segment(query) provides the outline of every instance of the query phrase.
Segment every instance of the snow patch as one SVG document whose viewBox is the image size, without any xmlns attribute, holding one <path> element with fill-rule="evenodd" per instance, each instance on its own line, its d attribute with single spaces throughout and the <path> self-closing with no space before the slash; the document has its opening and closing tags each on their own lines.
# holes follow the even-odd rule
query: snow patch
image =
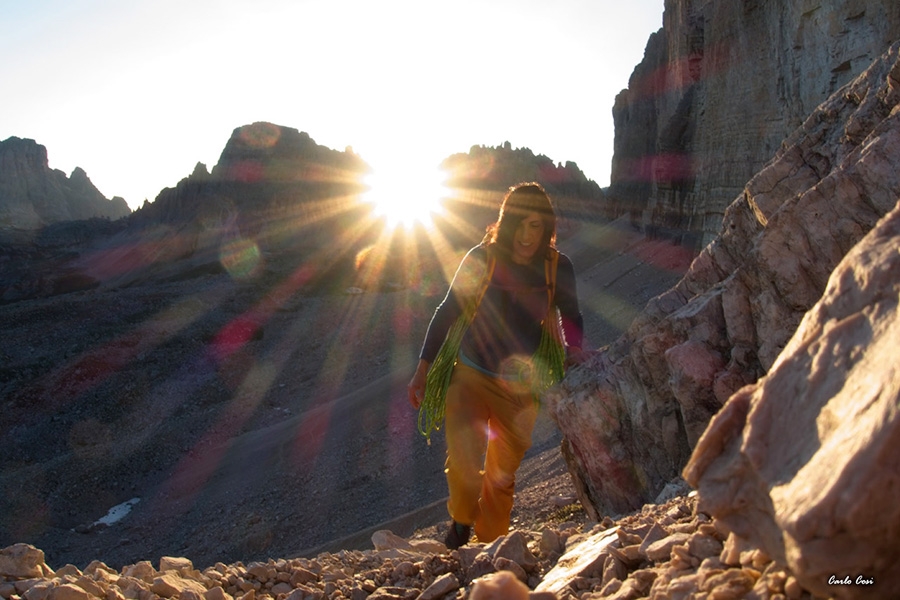
<svg viewBox="0 0 900 600">
<path fill-rule="evenodd" d="M 141 498 L 133 498 L 125 502 L 111 508 L 106 515 L 94 523 L 94 525 L 105 525 L 109 526 L 119 521 L 129 514 L 133 506 L 139 502 Z"/>
</svg>

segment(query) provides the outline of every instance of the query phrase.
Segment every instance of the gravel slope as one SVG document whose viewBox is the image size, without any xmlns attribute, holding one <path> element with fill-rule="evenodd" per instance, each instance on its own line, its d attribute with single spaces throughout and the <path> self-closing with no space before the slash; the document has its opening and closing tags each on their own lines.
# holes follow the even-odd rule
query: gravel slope
<svg viewBox="0 0 900 600">
<path fill-rule="evenodd" d="M 212 272 L 185 280 L 82 292 L 0 306 L 3 330 L 0 431 L 5 442 L 0 464 L 0 547 L 26 541 L 45 551 L 49 565 L 86 565 L 96 558 L 116 567 L 166 555 L 189 557 L 196 566 L 294 555 L 340 543 L 368 543 L 365 533 L 374 526 L 394 522 L 403 536 L 444 521 L 443 439 L 439 432 L 430 448 L 416 431 L 415 415 L 405 399 L 405 390 L 428 319 L 444 290 L 309 296 L 281 292 L 294 267 L 273 258 L 253 284 Z M 560 246 L 575 262 L 590 348 L 613 341 L 647 300 L 673 285 L 688 266 L 687 253 L 667 242 L 644 240 L 622 224 L 582 224 Z M 560 509 L 554 498 L 574 495 L 558 450 L 559 434 L 547 415 L 540 416 L 532 447 L 520 472 L 514 521 L 535 522 Z M 95 525 L 111 507 L 139 498 L 125 517 L 109 526 Z"/>
</svg>

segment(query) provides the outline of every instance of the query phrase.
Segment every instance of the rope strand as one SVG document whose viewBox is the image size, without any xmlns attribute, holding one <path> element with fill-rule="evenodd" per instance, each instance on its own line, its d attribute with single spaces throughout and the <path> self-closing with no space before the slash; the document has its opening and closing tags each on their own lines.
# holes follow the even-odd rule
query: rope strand
<svg viewBox="0 0 900 600">
<path fill-rule="evenodd" d="M 419 409 L 418 420 L 418 428 L 421 434 L 425 437 L 429 446 L 431 442 L 430 437 L 432 431 L 439 430 L 445 416 L 445 396 L 457 360 L 460 343 L 471 319 L 470 313 L 474 314 L 474 310 L 467 310 L 459 316 L 449 331 L 443 343 L 435 360 L 428 370 L 424 397 Z"/>
<path fill-rule="evenodd" d="M 557 310 L 553 308 L 542 326 L 542 333 L 538 348 L 533 356 L 533 360 L 535 367 L 533 375 L 532 385 L 535 395 L 535 400 L 539 401 L 540 394 L 561 381 L 565 372 L 565 349 L 559 334 L 559 327 Z"/>
<path fill-rule="evenodd" d="M 449 330 L 434 361 L 427 372 L 425 393 L 418 414 L 418 430 L 431 445 L 431 432 L 439 430 L 444 420 L 446 394 L 458 357 L 461 341 L 472 320 L 491 279 L 495 265 L 494 258 L 490 256 L 480 291 L 468 304 Z M 548 313 L 542 324 L 541 338 L 537 349 L 532 357 L 531 381 L 535 402 L 539 402 L 542 393 L 562 380 L 565 373 L 565 349 L 562 336 L 558 308 L 553 305 L 558 252 L 546 266 L 546 273 L 548 284 Z"/>
</svg>

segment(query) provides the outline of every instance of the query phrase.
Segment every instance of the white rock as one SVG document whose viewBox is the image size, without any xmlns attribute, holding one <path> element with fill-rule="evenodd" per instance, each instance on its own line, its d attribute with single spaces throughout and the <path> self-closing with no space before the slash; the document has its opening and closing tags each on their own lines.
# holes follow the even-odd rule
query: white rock
<svg viewBox="0 0 900 600">
<path fill-rule="evenodd" d="M 569 550 L 559 559 L 555 567 L 545 575 L 543 580 L 534 590 L 538 592 L 551 592 L 555 594 L 561 594 L 568 586 L 570 581 L 576 577 L 581 576 L 601 568 L 606 555 L 605 552 L 610 545 L 618 541 L 618 527 L 614 527 L 590 536 L 586 539 Z"/>
<path fill-rule="evenodd" d="M 459 581 L 453 573 L 446 573 L 435 579 L 433 583 L 423 591 L 417 600 L 437 600 L 456 590 L 460 587 Z"/>
<path fill-rule="evenodd" d="M 413 548 L 409 541 L 395 534 L 389 530 L 378 530 L 371 537 L 374 548 L 378 551 L 394 549 L 412 550 Z"/>
</svg>

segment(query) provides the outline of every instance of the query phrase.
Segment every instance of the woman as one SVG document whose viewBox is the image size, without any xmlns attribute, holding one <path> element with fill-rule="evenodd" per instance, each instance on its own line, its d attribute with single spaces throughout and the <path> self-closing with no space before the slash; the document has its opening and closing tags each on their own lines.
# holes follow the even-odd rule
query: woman
<svg viewBox="0 0 900 600">
<path fill-rule="evenodd" d="M 536 357 L 546 327 L 561 325 L 568 363 L 581 362 L 583 320 L 578 305 L 574 269 L 570 260 L 555 249 L 556 217 L 550 198 L 538 183 L 525 183 L 512 187 L 504 197 L 497 222 L 490 227 L 482 243 L 470 250 L 461 262 L 448 293 L 432 316 L 415 373 L 407 388 L 412 406 L 418 410 L 426 391 L 429 370 L 454 324 L 468 307 L 476 307 L 459 345 L 445 399 L 447 457 L 446 472 L 449 491 L 448 510 L 452 520 L 445 544 L 452 550 L 468 542 L 473 526 L 479 541 L 487 543 L 508 532 L 516 472 L 529 446 L 538 410 L 533 384 Z"/>
</svg>

